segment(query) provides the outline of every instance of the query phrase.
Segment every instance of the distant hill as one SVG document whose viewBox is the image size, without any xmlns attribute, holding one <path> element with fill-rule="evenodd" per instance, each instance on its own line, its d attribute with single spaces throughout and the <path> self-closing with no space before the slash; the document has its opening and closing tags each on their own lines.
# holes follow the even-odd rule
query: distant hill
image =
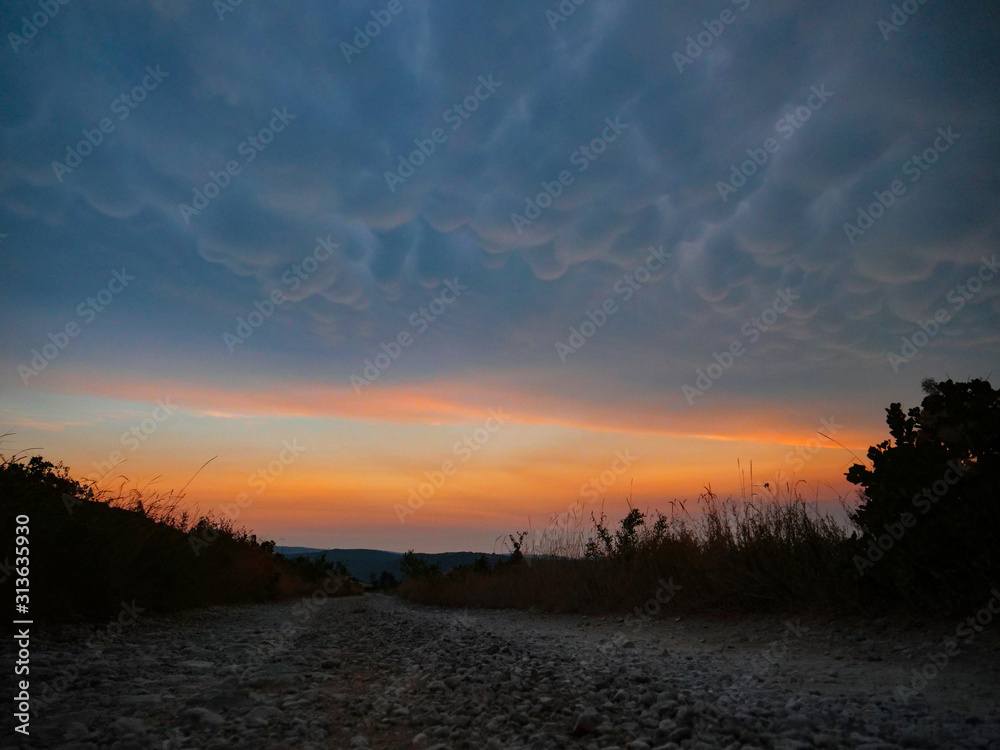
<svg viewBox="0 0 1000 750">
<path fill-rule="evenodd" d="M 377 579 L 384 570 L 398 578 L 402 577 L 399 564 L 403 556 L 401 553 L 380 550 L 358 549 L 324 549 L 301 547 L 279 547 L 275 551 L 289 558 L 296 557 L 317 558 L 325 554 L 330 563 L 341 561 L 354 577 L 367 583 L 373 574 Z M 471 564 L 479 557 L 484 554 L 493 565 L 506 555 L 468 552 L 431 553 L 417 553 L 417 556 L 432 564 L 438 564 L 443 572 L 459 566 Z"/>
<path fill-rule="evenodd" d="M 324 551 L 319 548 L 302 547 L 286 546 L 288 547 L 275 546 L 275 552 L 283 555 L 286 557 L 294 557 L 307 556 L 311 553 Z"/>
</svg>

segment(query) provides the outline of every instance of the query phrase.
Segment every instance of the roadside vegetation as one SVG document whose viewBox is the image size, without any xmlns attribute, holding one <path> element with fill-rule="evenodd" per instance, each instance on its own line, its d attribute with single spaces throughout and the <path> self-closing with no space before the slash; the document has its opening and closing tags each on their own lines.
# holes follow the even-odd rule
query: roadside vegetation
<svg viewBox="0 0 1000 750">
<path fill-rule="evenodd" d="M 668 612 L 865 614 L 902 613 L 941 615 L 982 607 L 1000 581 L 1000 394 L 986 380 L 923 382 L 923 403 L 904 412 L 899 402 L 886 409 L 890 439 L 868 449 L 868 465 L 854 464 L 846 477 L 860 489 L 844 523 L 805 501 L 791 484 L 779 489 L 750 487 L 749 497 L 722 499 L 707 491 L 699 500 L 701 513 L 695 516 L 673 502 L 670 516 L 631 509 L 614 529 L 602 513 L 570 527 L 551 527 L 533 539 L 526 531 L 506 538 L 509 558 L 502 564 L 469 566 L 441 576 L 424 571 L 406 577 L 399 595 L 420 602 L 457 606 L 522 608 L 556 612 L 617 613 Z"/>
<path fill-rule="evenodd" d="M 312 594 L 331 575 L 337 579 L 337 593 L 360 593 L 360 588 L 337 569 L 322 561 L 288 560 L 274 553 L 274 541 L 261 540 L 244 528 L 236 528 L 226 517 L 194 517 L 178 509 L 184 495 L 119 488 L 117 492 L 101 491 L 73 479 L 67 467 L 44 460 L 41 456 L 0 456 L 0 514 L 7 537 L 2 541 L 2 580 L 12 602 L 21 567 L 15 533 L 18 516 L 28 516 L 29 616 L 42 621 L 111 618 L 133 603 L 144 612 L 166 612 L 207 605 L 259 602 Z"/>
<path fill-rule="evenodd" d="M 740 499 L 722 499 L 707 490 L 691 513 L 683 503 L 670 502 L 670 515 L 631 508 L 616 526 L 601 513 L 563 525 L 552 523 L 542 534 L 512 533 L 503 540 L 506 556 L 494 563 L 486 556 L 442 574 L 440 566 L 410 551 L 401 559 L 402 584 L 389 573 L 372 582 L 372 590 L 391 592 L 418 602 L 455 606 L 524 608 L 553 612 L 653 614 L 663 612 L 877 614 L 944 615 L 981 607 L 1000 583 L 1000 390 L 979 379 L 962 382 L 925 380 L 922 404 L 905 411 L 898 402 L 885 409 L 889 438 L 868 450 L 867 463 L 851 466 L 846 478 L 859 487 L 856 503 L 843 502 L 849 520 L 841 521 L 801 498 L 793 484 L 778 489 L 753 485 Z M 29 614 L 40 619 L 105 619 L 132 603 L 148 612 L 168 612 L 190 607 L 267 601 L 313 594 L 321 587 L 342 596 L 363 593 L 344 567 L 321 558 L 284 559 L 273 544 L 220 516 L 193 516 L 179 508 L 185 495 L 137 489 L 100 490 L 73 479 L 66 466 L 21 454 L 0 458 L 0 512 L 9 535 L 0 546 L 0 578 L 13 596 L 20 563 L 14 531 L 21 515 L 29 516 Z"/>
</svg>

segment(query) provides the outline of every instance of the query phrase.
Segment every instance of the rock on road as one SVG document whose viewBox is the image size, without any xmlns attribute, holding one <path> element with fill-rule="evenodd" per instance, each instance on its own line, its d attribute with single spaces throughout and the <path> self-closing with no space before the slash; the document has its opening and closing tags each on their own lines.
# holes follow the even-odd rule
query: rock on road
<svg viewBox="0 0 1000 750">
<path fill-rule="evenodd" d="M 120 634 L 94 640 L 95 628 L 54 626 L 39 631 L 32 644 L 32 691 L 47 700 L 34 706 L 30 740 L 9 733 L 1 747 L 126 748 L 455 748 L 630 748 L 729 748 L 737 750 L 760 748 L 1000 748 L 1000 638 L 988 628 L 941 668 L 920 694 L 903 701 L 895 690 L 927 663 L 954 629 L 899 630 L 884 625 L 757 617 L 728 621 L 689 617 L 623 622 L 620 618 L 423 607 L 381 594 L 332 600 L 308 609 L 295 602 L 209 609 L 163 617 L 144 616 Z"/>
</svg>

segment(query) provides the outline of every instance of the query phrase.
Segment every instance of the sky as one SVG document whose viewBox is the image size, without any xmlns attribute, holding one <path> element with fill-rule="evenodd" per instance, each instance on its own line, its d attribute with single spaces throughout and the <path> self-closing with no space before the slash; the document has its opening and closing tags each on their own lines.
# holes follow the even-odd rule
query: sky
<svg viewBox="0 0 1000 750">
<path fill-rule="evenodd" d="M 99 486 L 185 491 L 185 502 L 288 546 L 498 550 L 498 537 L 563 515 L 696 506 L 702 492 L 769 499 L 794 490 L 829 507 L 854 498 L 843 472 L 886 435 L 884 407 L 919 404 L 921 380 L 995 376 L 1000 333 L 998 11 L 994 3 L 884 2 L 517 0 L 485 6 L 449 0 L 64 2 L 13 0 L 0 11 L 0 418 L 0 453 L 40 454 Z"/>
</svg>

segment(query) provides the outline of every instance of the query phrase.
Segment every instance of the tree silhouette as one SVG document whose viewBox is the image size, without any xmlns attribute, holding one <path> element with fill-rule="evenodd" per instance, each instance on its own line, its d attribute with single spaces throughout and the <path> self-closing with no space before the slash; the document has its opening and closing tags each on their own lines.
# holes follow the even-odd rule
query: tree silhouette
<svg viewBox="0 0 1000 750">
<path fill-rule="evenodd" d="M 441 572 L 440 567 L 437 563 L 430 563 L 426 560 L 420 557 L 411 549 L 405 553 L 400 561 L 400 569 L 405 580 L 424 579 L 431 578 L 439 576 Z"/>
<path fill-rule="evenodd" d="M 885 411 L 891 439 L 870 448 L 867 454 L 873 468 L 855 464 L 848 472 L 847 480 L 862 487 L 862 503 L 851 517 L 863 532 L 861 543 L 871 564 L 869 571 L 877 582 L 904 588 L 923 597 L 956 603 L 985 592 L 998 580 L 1000 549 L 996 542 L 1000 524 L 1000 504 L 996 495 L 1000 476 L 1000 392 L 981 378 L 959 383 L 948 380 L 939 382 L 928 379 L 921 384 L 926 395 L 921 404 L 904 413 L 900 403 L 892 403 Z M 872 546 L 874 540 L 883 554 Z"/>
</svg>

